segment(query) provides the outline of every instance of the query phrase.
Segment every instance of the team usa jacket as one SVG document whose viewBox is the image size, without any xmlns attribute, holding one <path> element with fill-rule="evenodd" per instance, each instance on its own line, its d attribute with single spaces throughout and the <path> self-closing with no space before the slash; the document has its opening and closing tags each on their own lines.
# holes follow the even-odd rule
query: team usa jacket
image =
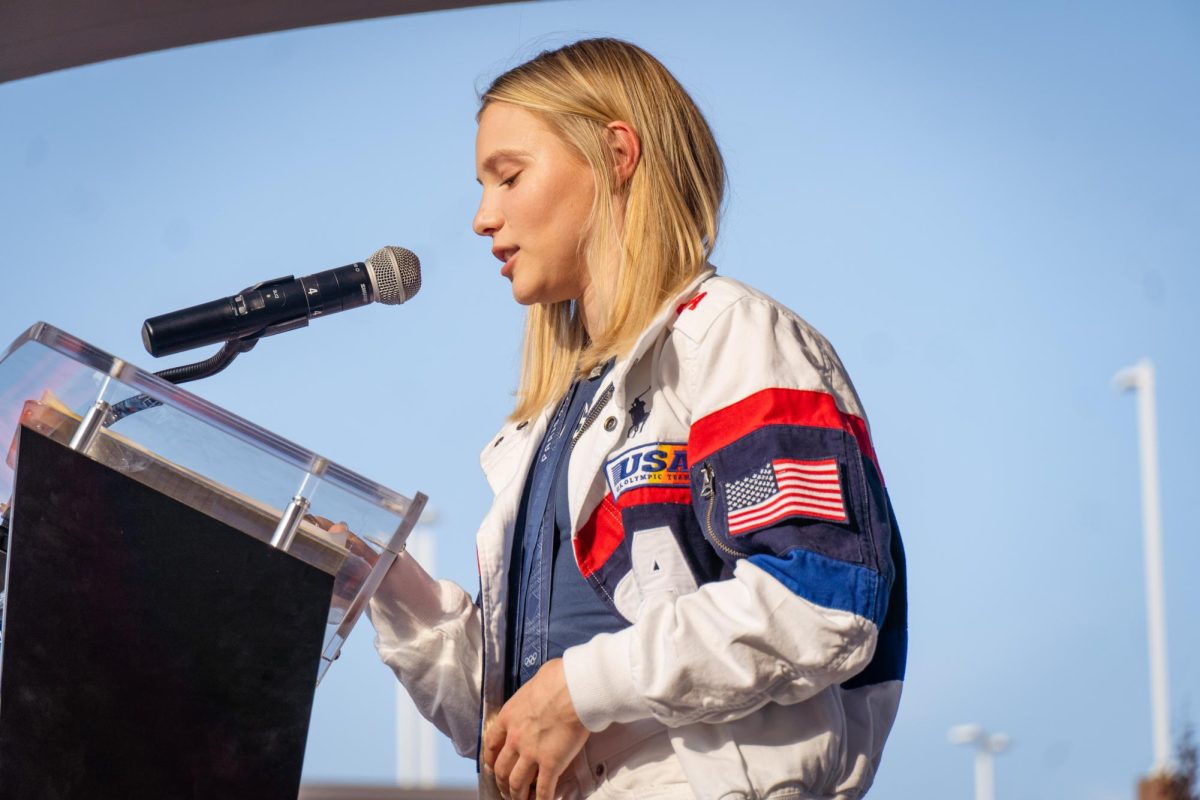
<svg viewBox="0 0 1200 800">
<path fill-rule="evenodd" d="M 907 641 L 903 549 L 861 404 L 832 345 L 794 313 L 758 291 L 709 271 L 670 304 L 608 373 L 569 443 L 568 495 L 577 564 L 591 587 L 631 625 L 566 650 L 563 670 L 580 720 L 592 731 L 661 724 L 697 798 L 857 798 L 871 785 L 900 700 Z M 434 581 L 409 558 L 396 562 L 402 594 L 384 592 L 371 602 L 378 650 L 407 688 L 420 711 L 452 739 L 461 754 L 477 755 L 480 731 L 503 705 L 508 568 L 523 482 L 548 423 L 548 410 L 540 418 L 507 424 L 485 447 L 480 460 L 496 498 L 478 533 L 479 602 L 454 583 Z M 485 772 L 480 785 L 485 797 L 495 793 Z"/>
</svg>

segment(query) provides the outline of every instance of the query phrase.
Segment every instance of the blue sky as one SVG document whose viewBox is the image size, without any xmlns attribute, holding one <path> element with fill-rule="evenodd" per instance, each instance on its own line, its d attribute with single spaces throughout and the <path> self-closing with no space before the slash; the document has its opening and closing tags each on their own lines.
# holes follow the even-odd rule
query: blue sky
<svg viewBox="0 0 1200 800">
<path fill-rule="evenodd" d="M 409 247 L 423 258 L 425 288 L 403 308 L 367 307 L 264 342 L 223 374 L 194 386 L 199 394 L 405 494 L 423 489 L 438 509 L 439 573 L 474 590 L 473 532 L 490 499 L 475 458 L 512 403 L 521 317 L 487 245 L 469 230 L 478 195 L 472 160 L 476 88 L 545 46 L 600 33 L 634 40 L 659 56 L 690 90 L 715 128 L 732 180 L 716 262 L 721 270 L 773 294 L 822 330 L 838 348 L 863 399 L 909 553 L 912 646 L 904 701 L 872 798 L 958 798 L 971 792 L 971 755 L 946 743 L 947 727 L 971 720 L 1012 735 L 1016 746 L 997 763 L 999 797 L 1125 799 L 1151 759 L 1134 399 L 1111 389 L 1112 373 L 1146 355 L 1157 365 L 1169 650 L 1173 720 L 1200 720 L 1200 545 L 1187 503 L 1198 500 L 1200 269 L 1200 10 L 1190 2 L 839 3 L 571 2 L 564 0 L 400 17 L 241 39 L 140 56 L 0 85 L 0 340 L 44 319 L 144 367 L 163 368 L 143 351 L 138 332 L 145 317 L 233 293 L 258 280 L 358 261 L 384 243 Z M 318 693 L 305 770 L 307 780 L 389 781 L 393 773 L 392 682 L 360 628 Z M 474 768 L 441 748 L 438 773 L 445 782 L 470 782 Z"/>
</svg>

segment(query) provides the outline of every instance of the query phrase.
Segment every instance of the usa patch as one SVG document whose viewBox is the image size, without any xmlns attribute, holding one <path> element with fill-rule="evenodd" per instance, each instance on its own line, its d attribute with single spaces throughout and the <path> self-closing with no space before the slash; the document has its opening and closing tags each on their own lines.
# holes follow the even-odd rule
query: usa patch
<svg viewBox="0 0 1200 800">
<path fill-rule="evenodd" d="M 735 536 L 775 524 L 789 517 L 800 516 L 840 522 L 848 522 L 842 491 L 837 459 L 831 458 L 819 460 L 774 459 L 749 476 L 724 484 L 729 534 Z"/>
<path fill-rule="evenodd" d="M 629 449 L 607 461 L 605 465 L 606 479 L 614 501 L 624 492 L 639 486 L 672 487 L 690 485 L 686 444 L 680 443 L 651 443 Z"/>
</svg>

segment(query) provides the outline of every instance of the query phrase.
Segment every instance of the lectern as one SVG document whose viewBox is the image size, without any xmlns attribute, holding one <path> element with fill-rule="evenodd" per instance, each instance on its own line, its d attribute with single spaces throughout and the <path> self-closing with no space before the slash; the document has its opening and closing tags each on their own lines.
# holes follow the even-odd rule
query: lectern
<svg viewBox="0 0 1200 800">
<path fill-rule="evenodd" d="M 15 340 L 0 361 L 0 503 L 5 562 L 0 627 L 0 796 L 3 800 L 233 798 L 296 798 L 314 690 L 419 517 L 425 501 L 384 488 L 43 322 Z"/>
</svg>

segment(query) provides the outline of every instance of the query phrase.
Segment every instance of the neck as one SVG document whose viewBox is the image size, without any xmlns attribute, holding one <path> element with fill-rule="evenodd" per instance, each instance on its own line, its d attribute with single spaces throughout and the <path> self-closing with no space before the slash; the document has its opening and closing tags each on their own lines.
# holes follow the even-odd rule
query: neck
<svg viewBox="0 0 1200 800">
<path fill-rule="evenodd" d="M 577 306 L 581 321 L 590 339 L 593 330 L 593 326 L 600 318 L 600 304 L 598 294 L 590 282 L 584 290 L 577 302 Z"/>
</svg>

